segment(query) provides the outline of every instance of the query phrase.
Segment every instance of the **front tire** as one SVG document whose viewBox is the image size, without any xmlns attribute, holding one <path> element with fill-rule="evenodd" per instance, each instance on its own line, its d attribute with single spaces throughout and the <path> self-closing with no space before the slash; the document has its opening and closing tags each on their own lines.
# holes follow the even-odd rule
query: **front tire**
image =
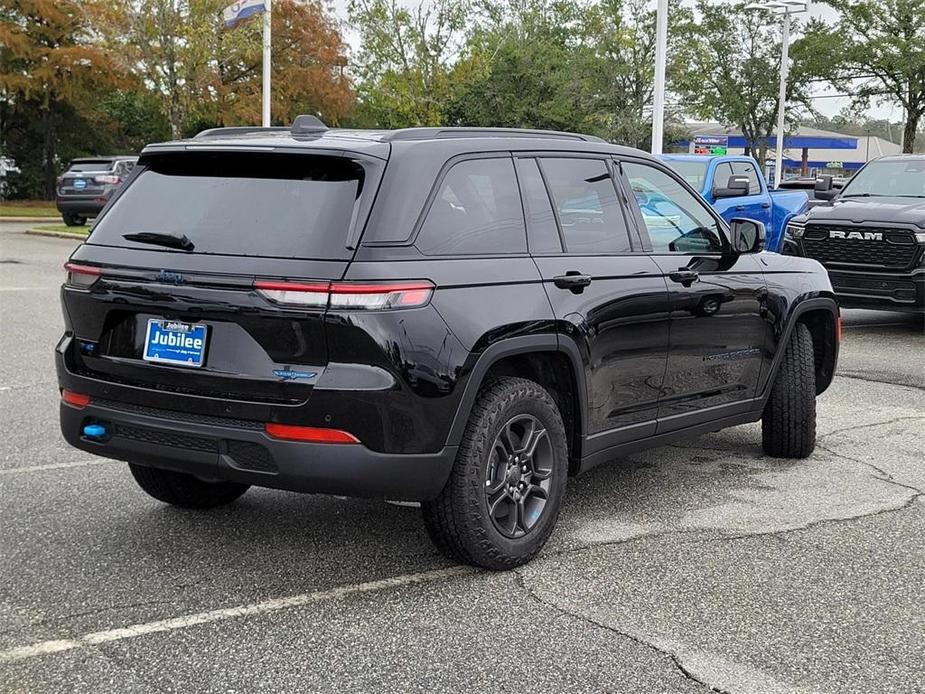
<svg viewBox="0 0 925 694">
<path fill-rule="evenodd" d="M 471 413 L 449 480 L 436 499 L 422 504 L 422 511 L 429 535 L 440 550 L 452 559 L 492 570 L 508 570 L 528 562 L 542 549 L 553 530 L 566 486 L 568 451 L 566 434 L 560 413 L 549 393 L 535 382 L 520 378 L 505 377 L 487 383 L 481 390 Z"/>
<path fill-rule="evenodd" d="M 798 323 L 792 332 L 762 417 L 762 429 L 763 449 L 768 455 L 781 458 L 806 458 L 814 451 L 816 436 L 816 385 L 813 341 L 809 330 L 805 324 Z"/>
<path fill-rule="evenodd" d="M 128 463 L 130 470 L 136 482 L 150 496 L 165 503 L 185 508 L 196 509 L 207 509 L 231 503 L 247 491 L 249 485 L 231 482 L 208 482 L 188 474 Z"/>
</svg>

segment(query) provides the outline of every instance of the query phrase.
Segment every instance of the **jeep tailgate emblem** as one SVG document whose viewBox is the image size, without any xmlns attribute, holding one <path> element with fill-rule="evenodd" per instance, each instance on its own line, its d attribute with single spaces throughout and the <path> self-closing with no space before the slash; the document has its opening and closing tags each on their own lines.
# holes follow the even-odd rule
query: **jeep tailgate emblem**
<svg viewBox="0 0 925 694">
<path fill-rule="evenodd" d="M 183 284 L 185 280 L 183 275 L 181 273 L 171 272 L 164 270 L 160 270 L 155 279 L 160 282 L 177 285 Z"/>
</svg>

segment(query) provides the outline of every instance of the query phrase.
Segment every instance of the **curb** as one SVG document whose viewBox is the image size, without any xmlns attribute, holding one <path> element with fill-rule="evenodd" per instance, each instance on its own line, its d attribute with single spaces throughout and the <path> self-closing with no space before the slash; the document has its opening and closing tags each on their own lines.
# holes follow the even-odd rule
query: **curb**
<svg viewBox="0 0 925 694">
<path fill-rule="evenodd" d="M 29 222 L 41 224 L 44 223 L 52 223 L 60 221 L 60 217 L 34 217 L 12 216 L 0 216 L 0 223 L 7 222 Z"/>
<path fill-rule="evenodd" d="M 72 239 L 85 240 L 89 234 L 85 233 L 74 233 L 54 231 L 38 229 L 33 228 L 25 231 L 24 233 L 32 235 L 52 237 Z"/>
</svg>

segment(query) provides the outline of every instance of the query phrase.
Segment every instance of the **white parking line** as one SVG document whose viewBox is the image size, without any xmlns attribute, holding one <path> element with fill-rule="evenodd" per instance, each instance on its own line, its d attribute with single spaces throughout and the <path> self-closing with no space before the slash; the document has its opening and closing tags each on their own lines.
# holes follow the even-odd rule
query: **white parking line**
<svg viewBox="0 0 925 694">
<path fill-rule="evenodd" d="M 403 575 L 369 582 L 355 584 L 235 607 L 224 608 L 168 619 L 133 625 L 126 627 L 91 633 L 72 639 L 50 640 L 0 651 L 0 663 L 5 663 L 147 635 L 184 629 L 198 625 L 251 616 L 342 598 L 347 596 L 466 575 L 476 572 L 471 567 L 456 566 L 448 568 Z"/>
<path fill-rule="evenodd" d="M 104 458 L 97 458 L 93 459 L 66 463 L 60 463 L 32 466 L 28 466 L 4 469 L 0 469 L 0 475 L 8 475 L 22 473 L 28 473 L 49 470 L 65 469 L 120 462 L 115 460 Z"/>
</svg>

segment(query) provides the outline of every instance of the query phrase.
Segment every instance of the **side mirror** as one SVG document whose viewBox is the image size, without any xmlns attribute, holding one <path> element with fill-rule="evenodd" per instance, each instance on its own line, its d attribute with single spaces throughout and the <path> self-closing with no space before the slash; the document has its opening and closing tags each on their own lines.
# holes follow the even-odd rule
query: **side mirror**
<svg viewBox="0 0 925 694">
<path fill-rule="evenodd" d="M 746 196 L 750 194 L 750 185 L 748 177 L 739 175 L 734 175 L 729 177 L 725 188 L 714 188 L 713 195 L 716 198 L 722 198 Z"/>
<path fill-rule="evenodd" d="M 814 198 L 821 200 L 831 200 L 836 196 L 838 191 L 834 187 L 834 183 L 833 176 L 829 175 L 819 175 L 816 179 L 814 187 Z"/>
<path fill-rule="evenodd" d="M 744 218 L 733 218 L 730 223 L 732 249 L 737 254 L 758 253 L 764 249 L 766 234 L 765 225 L 761 222 Z"/>
</svg>

